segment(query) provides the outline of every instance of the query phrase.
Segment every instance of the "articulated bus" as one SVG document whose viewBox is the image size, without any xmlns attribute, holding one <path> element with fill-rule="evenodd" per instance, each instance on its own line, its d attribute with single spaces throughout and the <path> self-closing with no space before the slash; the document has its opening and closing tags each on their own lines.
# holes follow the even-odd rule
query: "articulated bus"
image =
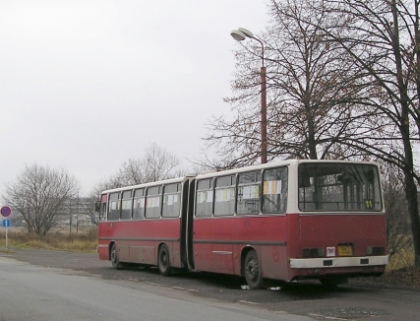
<svg viewBox="0 0 420 321">
<path fill-rule="evenodd" d="M 100 260 L 110 260 L 114 268 L 120 268 L 126 263 L 157 266 L 161 274 L 168 276 L 173 268 L 236 275 L 244 277 L 250 289 L 260 288 L 265 280 L 288 282 L 305 279 L 319 279 L 323 284 L 334 285 L 354 276 L 379 276 L 384 272 L 388 259 L 386 247 L 386 221 L 378 167 L 375 163 L 365 162 L 302 160 L 290 160 L 282 162 L 257 165 L 248 167 L 154 182 L 104 191 L 96 207 L 100 214 L 98 251 Z"/>
</svg>

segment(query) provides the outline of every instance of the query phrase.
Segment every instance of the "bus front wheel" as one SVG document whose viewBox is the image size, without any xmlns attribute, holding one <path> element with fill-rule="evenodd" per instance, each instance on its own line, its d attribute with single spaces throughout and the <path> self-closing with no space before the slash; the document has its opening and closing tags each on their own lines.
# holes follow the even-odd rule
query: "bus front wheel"
<svg viewBox="0 0 420 321">
<path fill-rule="evenodd" d="M 116 269 L 121 269 L 122 267 L 122 265 L 119 260 L 118 253 L 117 249 L 116 244 L 113 244 L 111 248 L 110 257 L 111 263 L 113 268 Z"/>
<path fill-rule="evenodd" d="M 250 289 L 259 289 L 261 288 L 263 284 L 263 280 L 261 270 L 259 266 L 257 254 L 255 250 L 252 250 L 247 253 L 244 264 L 244 272 L 246 281 Z"/>
<path fill-rule="evenodd" d="M 160 273 L 164 276 L 168 276 L 170 274 L 171 270 L 170 261 L 170 257 L 168 248 L 165 244 L 160 247 L 158 255 L 158 265 Z"/>
</svg>

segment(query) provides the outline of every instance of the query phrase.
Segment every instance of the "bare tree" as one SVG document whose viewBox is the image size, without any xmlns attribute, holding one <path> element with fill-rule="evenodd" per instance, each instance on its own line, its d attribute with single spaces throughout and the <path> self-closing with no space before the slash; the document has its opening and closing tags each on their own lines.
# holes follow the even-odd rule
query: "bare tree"
<svg viewBox="0 0 420 321">
<path fill-rule="evenodd" d="M 108 189 L 150 182 L 175 177 L 182 176 L 183 172 L 179 167 L 180 163 L 178 158 L 155 144 L 152 144 L 146 151 L 144 158 L 134 159 L 130 159 L 122 164 L 117 173 L 105 181 L 98 184 L 94 189 L 93 194 L 97 196 L 102 191 Z"/>
<path fill-rule="evenodd" d="M 194 161 L 194 169 L 187 174 L 196 174 L 204 172 L 219 171 L 242 167 L 241 166 L 243 165 L 240 158 L 233 154 L 228 152 L 226 152 L 223 156 L 210 159 L 206 153 L 199 161 Z"/>
<path fill-rule="evenodd" d="M 305 1 L 289 1 L 270 1 L 272 24 L 264 36 L 267 71 L 267 92 L 269 96 L 268 115 L 268 154 L 271 159 L 279 157 L 288 158 L 343 158 L 358 155 L 358 150 L 340 148 L 339 139 L 349 136 L 370 118 L 371 110 L 354 108 L 356 103 L 354 99 L 361 87 L 353 85 L 357 82 L 352 67 L 353 61 L 347 58 L 347 53 L 340 46 L 324 41 L 321 28 L 329 18 L 327 14 L 315 15 L 312 6 Z M 236 76 L 232 87 L 236 95 L 225 100 L 231 103 L 236 116 L 232 119 L 219 118 L 210 125 L 214 133 L 206 138 L 216 144 L 223 142 L 222 153 L 225 154 L 227 150 L 237 150 L 237 163 L 248 164 L 256 160 L 260 154 L 259 91 L 260 86 L 259 55 L 261 51 L 253 46 L 254 42 L 249 42 L 235 54 L 238 62 Z"/>
<path fill-rule="evenodd" d="M 40 166 L 34 165 L 26 167 L 24 171 L 18 176 L 16 182 L 6 187 L 6 196 L 3 196 L 7 203 L 20 213 L 26 222 L 26 226 L 29 232 L 34 232 L 41 236 L 45 236 L 50 229 L 56 225 L 58 217 L 64 209 L 66 202 L 70 199 L 77 196 L 79 191 L 79 185 L 75 178 L 68 174 L 64 169 L 58 170 Z"/>
<path fill-rule="evenodd" d="M 144 169 L 144 182 L 150 182 L 179 176 L 180 172 L 177 168 L 180 164 L 180 162 L 178 158 L 155 144 L 152 144 L 146 151 L 146 156 L 143 161 Z"/>
<path fill-rule="evenodd" d="M 270 6 L 274 24 L 264 37 L 268 54 L 267 60 L 270 64 L 267 69 L 270 98 L 268 131 L 269 157 L 339 158 L 378 159 L 400 168 L 404 176 L 404 189 L 410 220 L 416 266 L 420 266 L 420 220 L 417 195 L 420 178 L 413 149 L 420 139 L 420 0 L 324 0 L 320 1 L 302 0 L 271 0 Z M 259 125 L 257 120 L 258 80 L 256 48 L 250 47 L 238 52 L 238 74 L 233 86 L 234 92 L 240 93 L 227 101 L 233 104 L 236 117 L 230 121 L 220 118 L 213 125 L 214 134 L 207 138 L 215 142 L 223 141 L 246 162 L 255 160 L 258 152 Z"/>
<path fill-rule="evenodd" d="M 404 251 L 412 247 L 412 237 L 410 231 L 410 217 L 407 208 L 407 201 L 404 192 L 404 176 L 401 170 L 394 166 L 384 165 L 385 170 L 382 175 L 384 179 L 383 184 L 387 223 L 388 252 L 391 258 L 396 254 L 402 255 Z"/>
<path fill-rule="evenodd" d="M 420 140 L 420 35 L 419 12 L 420 2 L 416 0 L 355 0 L 349 1 L 326 0 L 313 3 L 313 8 L 319 13 L 326 13 L 335 19 L 329 19 L 327 27 L 322 27 L 323 36 L 330 42 L 340 46 L 353 59 L 355 72 L 359 74 L 359 80 L 364 82 L 364 91 L 359 100 L 362 106 L 377 111 L 377 115 L 372 114 L 372 122 L 366 127 L 367 131 L 357 130 L 353 135 L 340 142 L 345 145 L 387 162 L 400 168 L 404 176 L 404 190 L 411 222 L 411 230 L 413 238 L 415 265 L 420 267 L 420 220 L 417 195 L 420 182 L 419 172 L 415 167 L 414 143 Z"/>
</svg>

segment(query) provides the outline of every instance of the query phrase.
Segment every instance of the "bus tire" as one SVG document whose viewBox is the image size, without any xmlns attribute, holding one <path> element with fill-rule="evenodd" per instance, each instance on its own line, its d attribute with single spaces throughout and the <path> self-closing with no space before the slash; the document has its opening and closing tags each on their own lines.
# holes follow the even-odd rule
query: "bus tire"
<svg viewBox="0 0 420 321">
<path fill-rule="evenodd" d="M 122 264 L 119 260 L 117 248 L 115 243 L 114 243 L 111 248 L 110 257 L 111 263 L 113 268 L 119 270 L 117 269 L 122 269 Z"/>
<path fill-rule="evenodd" d="M 245 259 L 244 266 L 244 272 L 246 281 L 250 289 L 259 289 L 261 288 L 263 284 L 263 280 L 261 270 L 259 266 L 257 254 L 255 250 L 250 250 L 247 254 Z"/>
<path fill-rule="evenodd" d="M 171 272 L 170 257 L 169 251 L 168 247 L 164 244 L 159 248 L 158 257 L 158 265 L 161 275 L 165 276 L 169 276 Z"/>
</svg>

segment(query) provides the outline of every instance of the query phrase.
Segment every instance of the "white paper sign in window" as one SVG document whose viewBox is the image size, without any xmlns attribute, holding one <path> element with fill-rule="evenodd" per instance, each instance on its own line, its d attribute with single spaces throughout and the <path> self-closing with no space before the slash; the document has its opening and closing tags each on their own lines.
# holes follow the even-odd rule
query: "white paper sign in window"
<svg viewBox="0 0 420 321">
<path fill-rule="evenodd" d="M 280 180 L 276 180 L 278 181 L 268 181 L 264 182 L 264 195 L 270 195 L 281 194 L 282 186 L 282 181 Z"/>
<path fill-rule="evenodd" d="M 216 202 L 223 202 L 230 201 L 231 199 L 231 189 L 219 189 L 221 190 L 216 190 Z"/>
<path fill-rule="evenodd" d="M 173 206 L 174 200 L 173 195 L 167 195 L 167 205 L 171 206 L 172 204 Z"/>
<path fill-rule="evenodd" d="M 160 206 L 159 201 L 160 201 L 160 197 L 159 196 L 157 197 L 148 197 L 147 200 L 147 208 L 153 208 L 158 207 Z"/>
<path fill-rule="evenodd" d="M 259 186 L 257 185 L 253 186 L 244 186 L 243 189 L 243 199 L 258 199 L 259 197 Z"/>
</svg>

